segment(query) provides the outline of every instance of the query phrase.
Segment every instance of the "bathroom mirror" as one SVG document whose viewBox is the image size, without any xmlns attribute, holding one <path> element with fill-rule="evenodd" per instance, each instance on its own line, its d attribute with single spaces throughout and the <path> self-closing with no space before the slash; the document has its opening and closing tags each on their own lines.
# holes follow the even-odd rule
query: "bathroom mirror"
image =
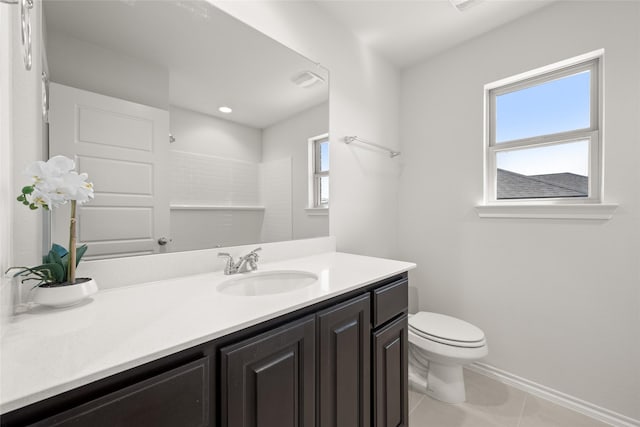
<svg viewBox="0 0 640 427">
<path fill-rule="evenodd" d="M 313 161 L 314 152 L 326 154 L 328 123 L 328 71 L 204 1 L 148 0 L 57 0 L 43 2 L 45 53 L 43 60 L 49 76 L 49 156 L 61 154 L 76 158 L 78 171 L 87 172 L 96 190 L 95 200 L 79 208 L 78 240 L 89 245 L 87 259 L 108 258 L 324 236 L 329 233 L 327 209 L 314 208 Z M 64 244 L 68 231 L 68 212 L 60 208 L 52 213 L 52 242 Z M 313 147 L 324 141 L 324 151 Z"/>
</svg>

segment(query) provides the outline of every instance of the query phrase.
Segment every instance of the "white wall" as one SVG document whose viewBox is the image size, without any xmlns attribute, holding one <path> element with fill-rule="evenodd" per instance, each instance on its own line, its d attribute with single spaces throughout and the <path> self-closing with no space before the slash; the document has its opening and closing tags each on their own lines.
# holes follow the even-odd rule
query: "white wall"
<svg viewBox="0 0 640 427">
<path fill-rule="evenodd" d="M 214 244 L 229 245 L 326 236 L 329 232 L 328 216 L 308 216 L 304 209 L 307 205 L 308 138 L 328 132 L 328 103 L 302 112 L 262 130 L 173 106 L 170 109 L 171 132 L 177 140 L 171 145 L 172 187 L 172 204 L 265 205 L 265 211 L 239 211 L 231 209 L 223 211 L 192 211 L 171 209 L 172 251 L 210 247 Z M 202 187 L 205 182 L 207 187 L 190 191 L 193 185 Z M 182 152 L 195 154 L 190 157 Z M 182 161 L 186 155 L 188 162 Z M 260 168 L 260 180 L 257 175 Z"/>
<path fill-rule="evenodd" d="M 292 202 L 292 159 L 290 155 L 273 160 L 263 162 L 260 166 L 260 191 L 262 205 L 265 207 L 261 232 L 260 242 L 272 242 L 293 239 Z"/>
<path fill-rule="evenodd" d="M 10 19 L 14 23 L 8 28 L 2 27 L 2 32 L 10 29 L 13 48 L 11 61 L 13 69 L 12 84 L 11 124 L 12 184 L 10 199 L 14 220 L 12 224 L 13 244 L 12 263 L 19 265 L 36 265 L 41 262 L 42 250 L 43 225 L 42 210 L 32 211 L 15 201 L 19 189 L 31 183 L 30 178 L 24 175 L 25 168 L 32 162 L 44 158 L 44 153 L 41 98 L 42 46 L 41 39 L 42 35 L 40 27 L 42 6 L 40 2 L 34 2 L 34 7 L 31 12 L 32 36 L 32 67 L 30 71 L 26 71 L 24 66 L 20 30 L 20 7 L 9 6 Z"/>
<path fill-rule="evenodd" d="M 474 323 L 485 331 L 489 345 L 487 364 L 633 418 L 640 419 L 640 194 L 638 187 L 640 180 L 640 3 L 619 1 L 593 2 L 559 2 L 404 71 L 402 78 L 401 128 L 404 167 L 400 186 L 399 257 L 416 262 L 419 268 L 412 275 L 412 283 L 419 288 L 420 308 L 453 315 Z M 605 200 L 621 204 L 610 221 L 479 219 L 473 208 L 483 197 L 483 84 L 600 48 L 605 48 Z"/>
<path fill-rule="evenodd" d="M 182 151 L 258 163 L 262 157 L 262 131 L 259 129 L 225 120 L 212 116 L 174 106 L 170 106 L 170 130 L 176 140 L 171 146 L 172 150 Z"/>
<path fill-rule="evenodd" d="M 217 210 L 172 210 L 170 217 L 171 235 L 173 240 L 169 246 L 169 252 L 191 251 L 210 248 L 252 244 L 260 241 L 264 212 L 251 210 L 219 209 Z"/>
<path fill-rule="evenodd" d="M 171 204 L 256 206 L 260 203 L 259 184 L 259 165 L 262 155 L 262 130 L 178 107 L 170 106 L 170 131 L 176 139 L 169 151 L 171 175 Z M 180 210 L 172 208 L 170 214 L 172 242 L 169 246 L 170 251 L 178 251 L 210 248 L 217 245 L 225 246 L 259 242 L 264 212 L 255 210 L 237 210 L 232 208 L 221 210 Z"/>
<path fill-rule="evenodd" d="M 263 129 L 263 161 L 277 160 L 286 157 L 292 157 L 292 199 L 291 203 L 292 215 L 292 227 L 293 239 L 299 239 L 324 236 L 329 235 L 329 220 L 328 215 L 309 215 L 305 210 L 308 206 L 308 139 L 328 132 L 329 116 L 328 103 L 324 103 Z"/>
<path fill-rule="evenodd" d="M 36 1 L 31 12 L 32 34 L 32 69 L 27 71 L 24 65 L 20 29 L 20 8 L 15 6 L 0 4 L 0 112 L 0 194 L 0 271 L 2 275 L 0 282 L 0 309 L 3 317 L 9 316 L 26 291 L 26 286 L 17 286 L 3 275 L 8 267 L 18 265 L 36 265 L 41 262 L 41 256 L 43 249 L 43 215 L 41 210 L 31 211 L 15 200 L 20 188 L 31 183 L 30 178 L 24 175 L 25 167 L 35 160 L 41 159 L 46 151 L 42 141 L 44 127 L 41 106 L 42 40 L 43 35 L 40 30 L 41 14 L 41 3 Z"/>
<path fill-rule="evenodd" d="M 168 249 L 173 252 L 250 243 L 259 241 L 264 210 L 247 210 L 243 207 L 260 205 L 260 163 L 174 151 L 169 152 L 170 191 L 170 234 L 173 240 Z M 199 206 L 199 209 L 184 209 L 185 206 Z"/>
<path fill-rule="evenodd" d="M 12 131 L 11 120 L 12 98 L 12 66 L 13 50 L 11 37 L 13 26 L 12 14 L 10 5 L 0 4 L 0 30 L 0 52 L 0 271 L 3 272 L 12 265 L 12 235 L 13 203 L 14 195 L 11 163 L 12 157 Z M 11 282 L 2 275 L 0 279 L 0 310 L 3 320 L 12 312 L 11 308 L 12 304 Z"/>
<path fill-rule="evenodd" d="M 331 185 L 330 234 L 336 236 L 338 249 L 342 251 L 379 256 L 390 256 L 395 253 L 397 212 L 398 159 L 390 159 L 386 153 L 361 147 L 354 144 L 346 145 L 341 141 L 345 135 L 358 135 L 374 142 L 394 148 L 398 147 L 398 118 L 399 111 L 398 72 L 375 52 L 365 46 L 349 31 L 314 2 L 266 2 L 246 1 L 238 2 L 209 0 L 215 5 L 280 42 L 328 68 L 330 72 L 330 91 Z"/>
</svg>

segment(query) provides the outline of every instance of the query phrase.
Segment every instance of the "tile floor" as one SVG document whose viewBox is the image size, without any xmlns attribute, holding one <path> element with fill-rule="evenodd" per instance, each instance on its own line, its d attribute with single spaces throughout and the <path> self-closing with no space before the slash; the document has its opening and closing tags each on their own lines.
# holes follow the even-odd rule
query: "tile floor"
<svg viewBox="0 0 640 427">
<path fill-rule="evenodd" d="M 477 373 L 464 369 L 467 398 L 465 403 L 452 405 L 443 403 L 413 391 L 409 391 L 409 427 L 605 427 L 609 425 L 536 397 L 528 393 L 514 388 Z"/>
</svg>

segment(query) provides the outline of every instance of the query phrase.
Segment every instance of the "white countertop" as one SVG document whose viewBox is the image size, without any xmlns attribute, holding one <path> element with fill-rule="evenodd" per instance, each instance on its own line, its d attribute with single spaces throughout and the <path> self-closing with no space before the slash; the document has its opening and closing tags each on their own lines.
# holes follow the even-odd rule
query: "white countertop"
<svg viewBox="0 0 640 427">
<path fill-rule="evenodd" d="M 292 292 L 254 297 L 224 295 L 216 291 L 216 286 L 231 277 L 215 272 L 141 284 L 100 291 L 86 304 L 65 309 L 34 307 L 31 311 L 11 318 L 3 325 L 0 359 L 0 413 L 4 413 L 194 346 L 375 282 L 379 280 L 414 268 L 416 264 L 411 263 L 333 252 L 306 257 L 261 264 L 260 271 L 289 269 L 309 271 L 318 275 L 319 280 L 312 285 Z"/>
</svg>

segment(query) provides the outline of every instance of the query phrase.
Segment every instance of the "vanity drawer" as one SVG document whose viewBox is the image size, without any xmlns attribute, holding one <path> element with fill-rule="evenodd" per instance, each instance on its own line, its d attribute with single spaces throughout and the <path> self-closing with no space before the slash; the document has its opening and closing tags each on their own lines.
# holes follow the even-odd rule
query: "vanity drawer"
<svg viewBox="0 0 640 427">
<path fill-rule="evenodd" d="M 395 317 L 401 313 L 406 313 L 408 309 L 408 279 L 405 278 L 372 291 L 373 311 L 373 326 L 376 328 Z"/>
<path fill-rule="evenodd" d="M 122 427 L 126 426 L 183 427 L 203 427 L 209 425 L 209 357 L 205 357 L 171 370 L 120 390 L 40 421 L 31 425 L 37 427 L 69 426 L 80 427 Z"/>
</svg>

